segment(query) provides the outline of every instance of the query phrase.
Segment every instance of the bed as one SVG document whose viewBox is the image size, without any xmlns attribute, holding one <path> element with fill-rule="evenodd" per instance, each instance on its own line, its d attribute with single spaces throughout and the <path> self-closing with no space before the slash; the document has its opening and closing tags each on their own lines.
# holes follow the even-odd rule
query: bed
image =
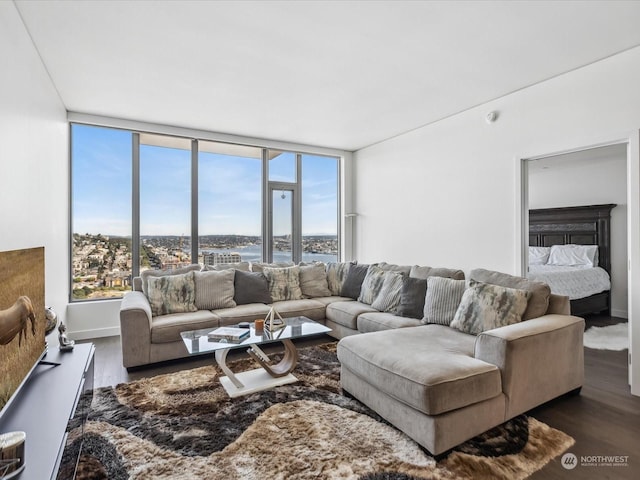
<svg viewBox="0 0 640 480">
<path fill-rule="evenodd" d="M 601 313 L 610 314 L 610 275 L 611 271 L 610 226 L 611 210 L 617 205 L 613 204 L 567 207 L 529 210 L 529 251 L 531 252 L 528 278 L 549 284 L 553 293 L 570 296 L 571 313 L 578 316 Z M 574 252 L 587 257 L 591 261 L 558 261 L 565 255 L 571 256 Z M 546 261 L 542 257 L 548 247 L 550 256 L 553 249 L 553 255 Z M 545 247 L 538 250 L 531 247 Z M 575 262 L 578 265 L 567 265 Z M 545 262 L 550 261 L 552 266 Z"/>
</svg>

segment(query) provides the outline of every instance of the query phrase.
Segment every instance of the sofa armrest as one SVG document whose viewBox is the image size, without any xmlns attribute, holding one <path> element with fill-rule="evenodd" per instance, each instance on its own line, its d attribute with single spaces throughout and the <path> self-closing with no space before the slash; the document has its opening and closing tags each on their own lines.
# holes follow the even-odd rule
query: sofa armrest
<svg viewBox="0 0 640 480">
<path fill-rule="evenodd" d="M 584 319 L 568 315 L 550 314 L 511 325 L 490 330 L 479 334 L 475 343 L 475 358 L 494 364 L 500 369 L 503 391 L 507 398 L 505 420 L 509 419 L 558 396 L 582 386 L 584 379 L 584 352 L 583 345 Z"/>
<path fill-rule="evenodd" d="M 570 307 L 570 301 L 568 296 L 559 295 L 555 294 L 551 294 L 549 300 L 549 305 L 546 314 L 552 314 L 569 315 L 571 314 Z"/>
<path fill-rule="evenodd" d="M 152 315 L 150 305 L 145 295 L 141 292 L 136 291 L 126 292 L 122 300 L 120 310 L 120 323 L 123 364 L 125 368 L 147 364 L 151 361 L 150 360 L 151 328 Z"/>
</svg>

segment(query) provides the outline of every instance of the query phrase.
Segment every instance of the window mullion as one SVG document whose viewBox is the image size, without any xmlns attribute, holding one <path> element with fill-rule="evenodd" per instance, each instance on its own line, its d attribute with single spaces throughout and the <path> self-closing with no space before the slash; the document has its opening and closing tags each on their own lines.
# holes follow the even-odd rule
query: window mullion
<svg viewBox="0 0 640 480">
<path fill-rule="evenodd" d="M 132 257 L 131 261 L 132 271 L 132 278 L 140 275 L 140 137 L 139 133 L 133 133 L 132 138 L 132 234 L 131 241 Z"/>
</svg>

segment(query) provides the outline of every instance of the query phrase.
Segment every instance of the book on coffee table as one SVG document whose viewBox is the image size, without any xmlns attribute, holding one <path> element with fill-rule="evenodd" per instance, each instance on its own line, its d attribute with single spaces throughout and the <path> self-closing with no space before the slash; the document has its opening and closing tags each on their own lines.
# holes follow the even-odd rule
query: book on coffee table
<svg viewBox="0 0 640 480">
<path fill-rule="evenodd" d="M 214 341 L 225 340 L 229 342 L 240 342 L 244 339 L 250 335 L 250 330 L 246 329 L 230 327 L 220 327 L 208 333 L 208 340 Z"/>
</svg>

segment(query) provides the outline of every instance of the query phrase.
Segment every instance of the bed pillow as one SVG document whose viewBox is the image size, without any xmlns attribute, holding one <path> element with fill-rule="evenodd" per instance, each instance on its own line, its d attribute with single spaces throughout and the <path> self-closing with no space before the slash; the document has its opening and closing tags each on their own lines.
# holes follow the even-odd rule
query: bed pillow
<svg viewBox="0 0 640 480">
<path fill-rule="evenodd" d="M 395 313 L 403 317 L 422 319 L 424 316 L 424 309 L 427 286 L 427 279 L 414 278 L 407 276 L 403 276 L 399 304 L 396 308 Z"/>
<path fill-rule="evenodd" d="M 302 292 L 300 286 L 300 267 L 296 266 L 280 268 L 263 267 L 263 272 L 269 284 L 269 292 L 274 302 L 289 300 L 298 300 L 303 298 Z"/>
<path fill-rule="evenodd" d="M 236 306 L 234 299 L 234 285 L 235 271 L 231 269 L 216 271 L 193 272 L 195 284 L 195 305 L 198 310 L 211 310 L 223 308 L 232 308 Z"/>
<path fill-rule="evenodd" d="M 300 286 L 303 297 L 307 298 L 332 296 L 328 286 L 325 266 L 324 263 L 317 263 L 315 264 L 299 266 L 299 276 Z"/>
<path fill-rule="evenodd" d="M 372 302 L 371 306 L 377 310 L 383 312 L 394 312 L 400 303 L 401 292 L 403 283 L 402 280 L 406 276 L 399 271 L 385 271 L 384 280 L 380 291 Z"/>
<path fill-rule="evenodd" d="M 341 296 L 357 299 L 360 295 L 363 281 L 368 271 L 369 265 L 367 264 L 352 264 L 349 269 L 342 287 Z"/>
<path fill-rule="evenodd" d="M 582 245 L 568 244 L 566 245 L 555 245 L 551 247 L 549 258 L 547 263 L 550 265 L 565 266 L 573 266 L 594 267 L 596 261 L 595 257 L 597 252 L 597 246 L 593 245 Z"/>
<path fill-rule="evenodd" d="M 152 276 L 147 279 L 148 298 L 153 316 L 163 315 L 175 313 L 195 312 L 197 309 L 195 303 L 195 291 L 194 272 L 189 272 L 184 274 L 174 275 Z"/>
<path fill-rule="evenodd" d="M 550 255 L 551 247 L 533 246 L 529 246 L 528 251 L 529 265 L 543 265 L 547 264 Z"/>
<path fill-rule="evenodd" d="M 457 311 L 466 288 L 466 280 L 458 280 L 442 277 L 433 276 L 427 278 L 427 284 L 425 302 L 422 323 L 429 324 L 433 324 L 450 325 Z"/>
<path fill-rule="evenodd" d="M 485 331 L 520 322 L 523 314 L 527 307 L 529 292 L 524 290 L 516 289 L 478 282 L 471 280 L 469 288 L 465 290 L 463 297 L 450 326 L 463 332 L 475 335 Z"/>
<path fill-rule="evenodd" d="M 266 278 L 262 272 L 247 272 L 236 269 L 234 279 L 234 300 L 237 305 L 241 305 L 253 303 L 260 303 L 269 304 L 273 301 L 269 292 L 268 283 Z"/>
</svg>

